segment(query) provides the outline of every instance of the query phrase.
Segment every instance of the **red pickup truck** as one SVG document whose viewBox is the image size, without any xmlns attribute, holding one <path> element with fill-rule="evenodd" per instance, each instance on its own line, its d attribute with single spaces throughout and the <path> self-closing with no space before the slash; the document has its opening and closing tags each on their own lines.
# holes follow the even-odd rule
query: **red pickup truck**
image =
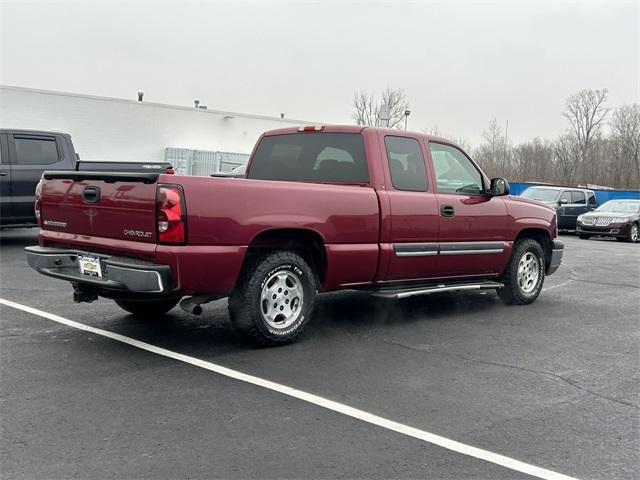
<svg viewBox="0 0 640 480">
<path fill-rule="evenodd" d="M 555 272 L 561 261 L 564 246 L 557 239 L 556 210 L 538 202 L 510 196 L 508 182 L 501 178 L 489 180 L 467 154 L 449 140 L 405 131 L 355 126 L 310 126 L 269 131 L 262 135 L 253 151 L 245 178 L 204 178 L 151 173 L 45 172 L 38 186 L 35 207 L 41 229 L 38 246 L 26 247 L 26 257 L 31 267 L 43 274 L 72 282 L 75 302 L 92 301 L 100 296 L 112 299 L 124 309 L 136 315 L 160 315 L 177 305 L 198 315 L 203 303 L 227 296 L 232 325 L 259 344 L 274 345 L 292 342 L 309 322 L 317 292 L 361 288 L 381 297 L 398 298 L 454 290 L 494 289 L 506 304 L 527 304 L 538 298 L 545 276 Z"/>
</svg>

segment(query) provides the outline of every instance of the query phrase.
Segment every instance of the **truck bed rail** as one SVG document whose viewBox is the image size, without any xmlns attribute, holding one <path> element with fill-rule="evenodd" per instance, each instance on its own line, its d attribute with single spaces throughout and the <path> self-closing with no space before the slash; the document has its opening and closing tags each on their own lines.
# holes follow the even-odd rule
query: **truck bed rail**
<svg viewBox="0 0 640 480">
<path fill-rule="evenodd" d="M 98 180 L 110 183 L 114 183 L 119 181 L 126 182 L 135 182 L 147 184 L 152 184 L 157 182 L 159 173 L 140 173 L 118 172 L 94 172 L 72 171 L 44 171 L 42 177 L 47 180 L 60 179 L 69 179 L 74 181 L 91 180 Z"/>
</svg>

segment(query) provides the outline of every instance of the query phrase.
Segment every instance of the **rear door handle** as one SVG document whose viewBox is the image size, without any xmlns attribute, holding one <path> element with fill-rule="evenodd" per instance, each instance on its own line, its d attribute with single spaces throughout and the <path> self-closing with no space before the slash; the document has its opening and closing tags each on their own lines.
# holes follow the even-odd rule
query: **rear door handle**
<svg viewBox="0 0 640 480">
<path fill-rule="evenodd" d="M 6 176 L 9 174 L 6 172 L 0 172 L 0 176 Z"/>
<path fill-rule="evenodd" d="M 453 206 L 449 205 L 442 205 L 440 209 L 440 212 L 441 216 L 447 217 L 451 217 L 455 215 L 455 210 Z"/>
</svg>

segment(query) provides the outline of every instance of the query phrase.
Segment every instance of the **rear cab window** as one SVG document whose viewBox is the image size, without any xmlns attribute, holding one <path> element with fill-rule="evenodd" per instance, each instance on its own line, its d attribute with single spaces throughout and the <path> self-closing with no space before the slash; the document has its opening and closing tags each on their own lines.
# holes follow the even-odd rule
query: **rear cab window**
<svg viewBox="0 0 640 480">
<path fill-rule="evenodd" d="M 253 156 L 247 178 L 251 179 L 329 183 L 348 183 L 365 184 L 369 182 L 369 174 L 362 136 L 356 133 L 316 133 L 303 132 L 297 133 L 265 136 L 260 141 Z"/>
<path fill-rule="evenodd" d="M 425 192 L 428 188 L 428 183 L 425 162 L 419 142 L 413 138 L 394 136 L 385 136 L 385 145 L 392 184 L 395 190 Z"/>
<path fill-rule="evenodd" d="M 15 152 L 14 163 L 21 165 L 49 165 L 60 161 L 61 156 L 55 137 L 41 136 L 32 136 L 14 135 L 14 140 Z"/>
</svg>

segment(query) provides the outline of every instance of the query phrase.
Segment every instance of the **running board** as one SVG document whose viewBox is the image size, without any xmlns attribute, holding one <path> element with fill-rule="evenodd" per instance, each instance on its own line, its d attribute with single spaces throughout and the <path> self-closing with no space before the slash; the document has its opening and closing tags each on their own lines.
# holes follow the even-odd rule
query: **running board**
<svg viewBox="0 0 640 480">
<path fill-rule="evenodd" d="M 493 289 L 504 288 L 504 284 L 493 281 L 482 281 L 471 283 L 452 283 L 446 284 L 442 283 L 438 284 L 416 286 L 399 288 L 395 287 L 387 287 L 372 291 L 372 295 L 384 298 L 394 298 L 398 299 L 421 295 L 425 295 L 435 293 L 454 291 Z"/>
</svg>

